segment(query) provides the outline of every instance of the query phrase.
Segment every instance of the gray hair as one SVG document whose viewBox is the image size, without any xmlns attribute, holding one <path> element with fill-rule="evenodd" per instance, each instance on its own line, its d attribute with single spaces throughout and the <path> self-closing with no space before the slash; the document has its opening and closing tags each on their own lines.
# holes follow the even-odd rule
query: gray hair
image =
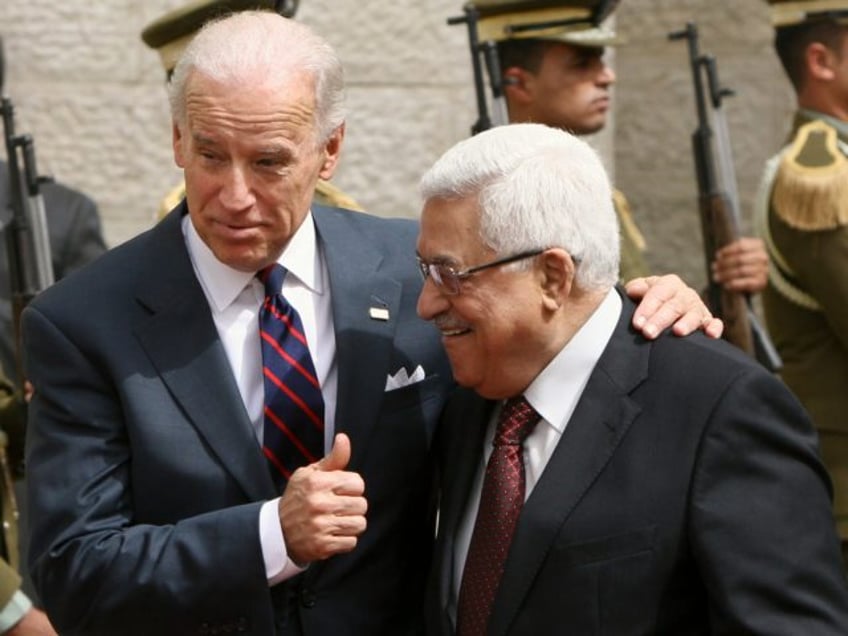
<svg viewBox="0 0 848 636">
<path fill-rule="evenodd" d="M 577 286 L 586 290 L 608 289 L 618 281 L 619 259 L 619 233 L 608 176 L 597 154 L 587 143 L 564 131 L 539 124 L 511 124 L 494 128 L 458 143 L 441 157 L 421 179 L 419 190 L 424 200 L 466 198 L 476 195 L 480 209 L 481 241 L 502 256 L 534 249 L 560 247 L 579 262 L 575 277 Z"/>
<path fill-rule="evenodd" d="M 172 116 L 178 124 L 184 125 L 186 116 L 186 90 L 189 77 L 196 72 L 215 80 L 225 82 L 257 74 L 270 78 L 279 77 L 281 81 L 296 72 L 307 72 L 315 79 L 316 111 L 316 128 L 321 144 L 344 122 L 344 77 L 341 63 L 332 47 L 323 39 L 306 26 L 269 11 L 243 11 L 207 23 L 191 41 L 178 62 L 168 86 L 168 92 Z"/>
</svg>

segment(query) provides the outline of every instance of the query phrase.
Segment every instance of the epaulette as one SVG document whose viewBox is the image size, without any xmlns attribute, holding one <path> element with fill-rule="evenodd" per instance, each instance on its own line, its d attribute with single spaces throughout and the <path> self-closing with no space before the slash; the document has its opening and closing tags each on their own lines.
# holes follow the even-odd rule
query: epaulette
<svg viewBox="0 0 848 636">
<path fill-rule="evenodd" d="M 646 250 L 646 242 L 643 235 L 634 221 L 629 203 L 626 198 L 620 190 L 614 188 L 613 193 L 613 201 L 615 210 L 617 214 L 620 226 L 620 231 L 628 236 L 634 245 L 638 248 L 640 252 Z"/>
<path fill-rule="evenodd" d="M 833 229 L 848 223 L 848 159 L 840 146 L 836 130 L 823 121 L 815 120 L 800 127 L 788 149 L 783 152 L 777 171 L 772 194 L 772 203 L 777 216 L 793 228 L 808 231 Z"/>
<path fill-rule="evenodd" d="M 356 201 L 346 194 L 340 189 L 329 182 L 322 179 L 317 182 L 314 198 L 318 203 L 334 207 L 338 207 L 361 212 L 363 209 Z"/>
<path fill-rule="evenodd" d="M 156 215 L 156 219 L 157 221 L 162 219 L 175 207 L 180 203 L 185 196 L 185 184 L 183 180 L 176 186 L 170 190 L 160 202 Z"/>
</svg>

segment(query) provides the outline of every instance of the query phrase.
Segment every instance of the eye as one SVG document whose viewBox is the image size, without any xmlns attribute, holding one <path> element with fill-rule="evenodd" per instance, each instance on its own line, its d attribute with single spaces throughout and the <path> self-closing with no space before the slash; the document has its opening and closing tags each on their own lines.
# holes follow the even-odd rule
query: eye
<svg viewBox="0 0 848 636">
<path fill-rule="evenodd" d="M 259 159 L 256 163 L 259 167 L 266 168 L 273 168 L 278 166 L 283 163 L 277 158 L 269 157 Z"/>
</svg>

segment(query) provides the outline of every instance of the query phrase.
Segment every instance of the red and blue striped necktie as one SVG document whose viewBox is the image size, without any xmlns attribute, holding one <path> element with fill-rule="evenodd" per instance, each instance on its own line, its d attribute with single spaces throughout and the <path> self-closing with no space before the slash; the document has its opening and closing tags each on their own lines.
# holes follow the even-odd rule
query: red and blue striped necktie
<svg viewBox="0 0 848 636">
<path fill-rule="evenodd" d="M 282 295 L 282 284 L 287 272 L 280 264 L 273 264 L 260 271 L 258 276 L 265 286 L 265 297 L 259 312 L 259 328 L 263 365 L 264 391 L 264 436 L 262 450 L 267 459 L 275 483 L 281 491 L 293 472 L 299 467 L 315 462 L 323 456 L 324 440 L 324 404 L 320 386 L 310 354 L 299 315 Z"/>
</svg>

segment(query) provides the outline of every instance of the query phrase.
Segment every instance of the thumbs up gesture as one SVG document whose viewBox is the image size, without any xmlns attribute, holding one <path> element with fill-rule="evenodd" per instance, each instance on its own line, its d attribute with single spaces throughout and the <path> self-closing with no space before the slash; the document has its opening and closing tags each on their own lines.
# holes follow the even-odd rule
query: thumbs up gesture
<svg viewBox="0 0 848 636">
<path fill-rule="evenodd" d="M 280 500 L 278 512 L 289 558 L 301 565 L 353 550 L 357 543 L 357 538 L 366 528 L 367 501 L 364 496 L 364 482 L 359 474 L 345 470 L 350 459 L 351 447 L 349 438 L 344 434 L 336 434 L 331 452 L 320 460 L 297 470 L 293 473 Z"/>
</svg>

